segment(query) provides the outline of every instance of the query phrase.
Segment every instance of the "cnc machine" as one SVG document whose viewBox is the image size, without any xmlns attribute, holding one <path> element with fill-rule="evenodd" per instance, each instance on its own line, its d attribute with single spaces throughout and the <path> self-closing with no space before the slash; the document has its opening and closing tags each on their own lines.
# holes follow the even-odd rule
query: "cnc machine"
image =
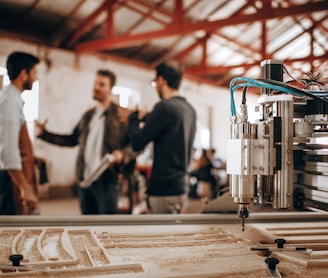
<svg viewBox="0 0 328 278">
<path fill-rule="evenodd" d="M 321 209 L 327 209 L 328 199 L 328 120 L 327 116 L 328 102 L 328 90 L 318 90 L 314 91 L 301 89 L 287 84 L 283 82 L 283 73 L 284 67 L 281 60 L 265 60 L 261 64 L 262 79 L 236 78 L 231 81 L 230 91 L 232 100 L 231 105 L 231 138 L 228 142 L 228 149 L 227 172 L 230 176 L 230 190 L 234 202 L 239 204 L 239 214 L 244 228 L 244 220 L 249 216 L 248 205 L 255 201 L 261 204 L 270 204 L 275 209 L 287 209 L 302 208 L 309 206 Z M 249 120 L 247 111 L 246 94 L 248 87 L 259 87 L 261 92 L 256 109 L 259 116 L 252 124 Z M 243 96 L 239 115 L 236 114 L 233 96 L 234 90 L 243 87 Z"/>
</svg>

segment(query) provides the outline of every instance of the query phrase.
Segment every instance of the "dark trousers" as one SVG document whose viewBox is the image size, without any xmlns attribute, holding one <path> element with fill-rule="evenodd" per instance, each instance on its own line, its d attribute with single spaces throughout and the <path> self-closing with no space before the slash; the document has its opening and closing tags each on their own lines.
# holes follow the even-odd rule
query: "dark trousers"
<svg viewBox="0 0 328 278">
<path fill-rule="evenodd" d="M 16 215 L 15 202 L 14 204 L 13 193 L 13 185 L 10 178 L 9 174 L 5 171 L 1 170 L 3 171 L 0 171 L 0 215 Z"/>
<path fill-rule="evenodd" d="M 80 202 L 80 206 L 82 214 L 117 214 L 118 212 L 119 188 L 119 184 L 111 184 L 108 182 L 97 181 L 93 183 L 87 188 L 80 188 L 79 192 Z"/>
</svg>

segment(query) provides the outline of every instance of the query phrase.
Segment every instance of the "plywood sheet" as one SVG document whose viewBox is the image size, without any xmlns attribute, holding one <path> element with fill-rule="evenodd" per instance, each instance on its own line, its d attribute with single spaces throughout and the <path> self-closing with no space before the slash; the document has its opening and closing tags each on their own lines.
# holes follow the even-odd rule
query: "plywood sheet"
<svg viewBox="0 0 328 278">
<path fill-rule="evenodd" d="M 317 237 L 326 230 L 328 224 L 318 223 L 324 226 L 294 227 L 280 225 L 276 226 L 251 224 L 246 227 L 246 231 L 242 233 L 240 225 L 156 225 L 132 226 L 50 227 L 34 227 L 0 228 L 0 277 L 132 277 L 260 277 L 269 277 L 264 255 L 251 250 L 251 246 L 266 246 L 271 244 L 277 236 L 284 236 L 293 244 L 297 244 L 300 240 L 294 239 L 302 237 L 299 230 L 304 230 L 306 234 L 304 241 L 312 234 Z M 322 252 L 305 258 L 293 253 L 280 256 L 279 271 L 286 277 L 296 277 L 293 275 L 308 275 L 302 277 L 322 277 L 323 272 L 322 265 L 314 265 L 313 261 L 326 260 L 325 249 L 313 250 Z M 20 267 L 13 268 L 8 260 L 8 256 L 15 253 L 23 254 L 24 258 Z M 311 248 L 318 243 L 311 241 Z M 307 262 L 302 264 L 298 260 L 303 260 Z M 323 239 L 321 243 L 325 244 L 327 240 Z"/>
</svg>

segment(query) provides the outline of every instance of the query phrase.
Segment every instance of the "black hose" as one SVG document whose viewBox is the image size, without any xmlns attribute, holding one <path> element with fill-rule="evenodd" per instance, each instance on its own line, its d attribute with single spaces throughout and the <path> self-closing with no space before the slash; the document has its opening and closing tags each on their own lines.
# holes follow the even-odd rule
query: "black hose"
<svg viewBox="0 0 328 278">
<path fill-rule="evenodd" d="M 306 90 L 301 89 L 287 84 L 280 81 L 273 80 L 269 79 L 255 79 L 258 81 L 269 84 L 283 87 L 295 92 L 297 94 L 301 94 L 301 95 L 310 97 L 318 101 L 327 106 L 328 106 L 328 100 L 327 100 L 324 98 L 322 98 Z"/>
</svg>

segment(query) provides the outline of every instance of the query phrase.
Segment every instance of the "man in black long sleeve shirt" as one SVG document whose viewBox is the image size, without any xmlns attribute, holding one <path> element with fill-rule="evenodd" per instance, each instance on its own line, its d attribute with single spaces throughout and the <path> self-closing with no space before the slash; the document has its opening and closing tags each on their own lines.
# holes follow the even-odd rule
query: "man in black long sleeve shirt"
<svg viewBox="0 0 328 278">
<path fill-rule="evenodd" d="M 149 142 L 154 142 L 154 154 L 152 172 L 147 190 L 149 209 L 150 213 L 180 213 L 187 199 L 187 171 L 190 161 L 191 154 L 196 128 L 196 113 L 193 107 L 188 103 L 184 97 L 178 95 L 178 91 L 182 77 L 182 70 L 180 65 L 172 61 L 168 61 L 163 63 L 156 67 L 156 88 L 161 101 L 156 104 L 153 110 L 146 118 L 144 122 L 144 126 L 140 129 L 140 121 L 138 117 L 138 112 L 132 113 L 129 117 L 129 134 L 134 151 L 142 150 Z"/>
</svg>

